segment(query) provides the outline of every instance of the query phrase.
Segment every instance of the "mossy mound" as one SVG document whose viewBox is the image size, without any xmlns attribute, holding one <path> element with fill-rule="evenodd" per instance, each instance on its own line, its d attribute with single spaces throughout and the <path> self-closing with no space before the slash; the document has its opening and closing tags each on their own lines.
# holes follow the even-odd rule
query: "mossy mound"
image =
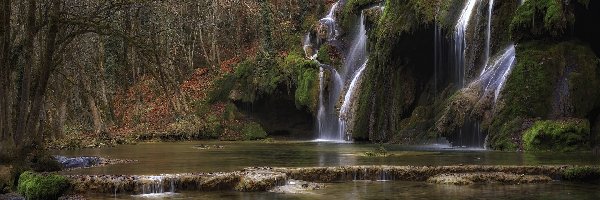
<svg viewBox="0 0 600 200">
<path fill-rule="evenodd" d="M 66 177 L 54 174 L 48 174 L 44 175 L 35 173 L 30 171 L 28 171 L 21 174 L 19 178 L 18 187 L 18 192 L 23 195 L 28 199 L 34 200 L 41 199 L 57 199 L 61 196 L 68 190 L 70 186 L 70 182 Z"/>
<path fill-rule="evenodd" d="M 584 150 L 590 148 L 589 141 L 590 129 L 590 125 L 589 121 L 580 119 L 570 119 L 566 120 L 556 121 L 550 120 L 538 121 L 529 129 L 523 134 L 523 145 L 525 150 L 530 151 L 544 151 L 548 150 L 553 151 L 567 151 Z"/>
<path fill-rule="evenodd" d="M 532 125 L 530 119 L 586 118 L 598 103 L 598 99 L 600 76 L 597 71 L 598 65 L 598 59 L 589 47 L 581 44 L 577 41 L 569 41 L 557 43 L 551 43 L 539 41 L 531 41 L 517 45 L 517 63 L 507 80 L 504 88 L 501 93 L 502 99 L 498 102 L 494 118 L 488 128 L 490 136 L 489 141 L 490 146 L 494 149 L 513 150 L 513 147 L 520 147 L 522 131 Z"/>
</svg>

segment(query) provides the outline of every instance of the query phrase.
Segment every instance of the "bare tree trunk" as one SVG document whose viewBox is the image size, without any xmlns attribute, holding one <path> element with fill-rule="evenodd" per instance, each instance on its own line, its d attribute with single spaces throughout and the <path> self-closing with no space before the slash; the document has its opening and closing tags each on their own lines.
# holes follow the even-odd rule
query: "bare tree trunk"
<svg viewBox="0 0 600 200">
<path fill-rule="evenodd" d="M 55 129 L 56 131 L 54 136 L 56 137 L 54 138 L 60 138 L 64 136 L 64 128 L 66 120 L 67 108 L 67 100 L 66 96 L 65 98 L 60 98 L 59 109 L 58 107 L 57 113 L 57 117 L 55 125 L 56 126 Z"/>
<path fill-rule="evenodd" d="M 94 99 L 94 96 L 90 93 L 91 89 L 89 77 L 85 76 L 82 72 L 80 75 L 80 84 L 83 89 L 83 97 L 86 102 L 88 105 L 90 112 L 92 116 L 93 125 L 94 129 L 94 133 L 99 133 L 104 130 L 102 129 L 103 125 L 101 116 L 96 105 L 96 103 Z"/>
<path fill-rule="evenodd" d="M 45 50 L 44 48 L 43 58 L 36 86 L 32 105 L 27 122 L 26 128 L 24 133 L 38 141 L 42 140 L 38 121 L 40 117 L 40 111 L 44 103 L 44 98 L 50 74 L 54 67 L 54 58 L 53 60 L 56 44 L 56 39 L 58 30 L 58 18 L 60 6 L 60 0 L 52 0 L 51 4 L 50 13 L 49 28 L 47 32 Z M 18 138 L 18 140 L 14 142 L 18 143 L 23 138 Z"/>
<path fill-rule="evenodd" d="M 0 83 L 0 94 L 2 94 L 0 97 L 0 134 L 3 139 L 9 138 L 10 128 L 9 124 L 10 120 L 9 104 L 8 106 L 10 95 L 9 95 L 10 86 L 9 88 L 10 83 L 9 79 L 10 69 L 10 37 L 11 39 L 10 31 L 11 33 L 10 26 L 11 4 L 11 0 L 0 0 L 1 5 L 0 9 L 2 12 L 0 15 Z"/>
<path fill-rule="evenodd" d="M 25 39 L 25 43 L 24 66 L 20 93 L 19 96 L 17 119 L 16 129 L 15 135 L 22 136 L 25 129 L 25 125 L 27 117 L 28 110 L 26 109 L 30 108 L 29 102 L 31 87 L 31 75 L 34 63 L 32 58 L 34 50 L 35 30 L 35 24 L 36 0 L 29 0 L 28 2 L 29 6 L 28 11 L 28 17 L 26 27 L 26 32 L 27 36 Z"/>
</svg>

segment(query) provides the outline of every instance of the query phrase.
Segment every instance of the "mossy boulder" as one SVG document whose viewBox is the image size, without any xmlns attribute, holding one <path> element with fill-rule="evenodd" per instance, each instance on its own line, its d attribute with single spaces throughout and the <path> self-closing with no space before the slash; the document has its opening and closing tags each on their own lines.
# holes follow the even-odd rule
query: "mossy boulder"
<svg viewBox="0 0 600 200">
<path fill-rule="evenodd" d="M 523 145 L 525 150 L 530 151 L 566 151 L 585 150 L 590 148 L 589 140 L 590 142 L 590 124 L 588 120 L 582 119 L 567 119 L 563 120 L 544 120 L 535 122 L 532 127 L 523 133 Z"/>
<path fill-rule="evenodd" d="M 69 180 L 65 177 L 60 175 L 54 174 L 38 174 L 34 172 L 28 171 L 21 174 L 19 178 L 18 185 L 18 192 L 23 195 L 28 199 L 32 200 L 43 199 L 45 200 L 50 199 L 57 199 L 65 193 L 66 193 L 70 186 Z"/>
</svg>

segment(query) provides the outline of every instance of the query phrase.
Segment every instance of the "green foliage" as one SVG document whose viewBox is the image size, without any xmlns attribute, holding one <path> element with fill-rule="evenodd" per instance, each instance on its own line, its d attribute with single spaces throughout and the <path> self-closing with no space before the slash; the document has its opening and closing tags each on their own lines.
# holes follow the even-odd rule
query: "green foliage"
<svg viewBox="0 0 600 200">
<path fill-rule="evenodd" d="M 43 175 L 34 173 L 35 172 L 27 171 L 20 175 L 18 183 L 18 192 L 23 195 L 28 199 L 32 200 L 43 199 L 58 199 L 62 195 L 68 190 L 70 186 L 70 182 L 66 177 L 54 174 Z"/>
<path fill-rule="evenodd" d="M 585 120 L 571 119 L 573 120 L 557 121 L 553 121 L 549 120 L 545 121 L 538 121 L 529 129 L 523 134 L 523 145 L 525 150 L 530 151 L 544 151 L 548 150 L 555 151 L 571 151 L 589 149 L 589 144 L 590 126 L 589 121 Z"/>
<path fill-rule="evenodd" d="M 570 167 L 564 170 L 563 175 L 563 179 L 571 181 L 578 181 L 587 182 L 600 180 L 600 168 L 596 167 L 584 166 L 580 167 Z"/>
<path fill-rule="evenodd" d="M 524 4 L 517 9 L 517 12 L 512 21 L 510 28 L 513 39 L 517 42 L 530 39 L 540 39 L 546 37 L 559 37 L 563 35 L 574 22 L 575 18 L 566 5 L 564 5 L 562 0 L 529 0 L 524 2 Z"/>
<path fill-rule="evenodd" d="M 295 94 L 295 101 L 298 108 L 304 106 L 308 107 L 312 111 L 316 109 L 318 102 L 319 86 L 319 82 L 318 71 L 314 69 L 305 69 L 302 73 L 298 75 L 298 83 L 297 88 Z"/>
<path fill-rule="evenodd" d="M 267 135 L 265 131 L 260 124 L 254 122 L 250 122 L 246 124 L 245 124 L 242 130 L 243 135 L 245 140 L 254 140 L 263 139 L 267 137 Z"/>
<path fill-rule="evenodd" d="M 214 82 L 215 87 L 209 92 L 208 97 L 208 101 L 211 103 L 215 103 L 221 101 L 227 101 L 231 92 L 235 85 L 235 78 L 232 74 L 228 74 L 218 79 Z"/>
<path fill-rule="evenodd" d="M 501 125 L 499 131 L 494 133 L 490 135 L 490 147 L 493 149 L 505 151 L 514 151 L 518 150 L 518 145 L 512 139 L 514 134 L 520 135 L 522 130 L 521 131 L 524 120 L 518 116 L 517 118 L 513 119 L 506 123 Z"/>
</svg>

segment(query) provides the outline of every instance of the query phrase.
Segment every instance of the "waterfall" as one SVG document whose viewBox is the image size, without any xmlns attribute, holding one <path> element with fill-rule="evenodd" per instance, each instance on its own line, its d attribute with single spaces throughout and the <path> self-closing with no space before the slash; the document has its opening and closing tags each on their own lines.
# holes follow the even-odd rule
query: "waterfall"
<svg viewBox="0 0 600 200">
<path fill-rule="evenodd" d="M 455 46 L 454 49 L 456 72 L 455 82 L 459 88 L 463 88 L 465 85 L 465 55 L 466 51 L 467 43 L 465 35 L 473 12 L 474 12 L 475 5 L 480 1 L 478 0 L 468 0 L 463 9 L 458 20 L 455 28 L 454 39 Z"/>
<path fill-rule="evenodd" d="M 319 106 L 317 116 L 318 141 L 345 141 L 351 139 L 348 135 L 347 125 L 351 117 L 350 111 L 354 94 L 361 75 L 366 67 L 366 61 L 368 56 L 367 49 L 367 37 L 366 28 L 364 24 L 364 15 L 362 11 L 352 39 L 348 44 L 350 47 L 343 59 L 343 64 L 339 71 L 332 67 L 325 67 L 321 66 L 319 74 L 320 81 Z M 319 21 L 321 25 L 328 28 L 327 37 L 327 41 L 331 43 L 337 39 L 338 34 L 335 17 L 335 10 L 337 9 L 339 2 L 333 4 L 331 9 L 325 17 Z M 341 95 L 345 95 L 339 112 L 335 109 Z M 325 81 L 327 71 L 330 75 L 330 79 L 328 83 Z M 351 80 L 345 94 L 343 91 L 349 80 Z M 305 41 L 310 40 L 310 36 L 306 36 Z"/>
</svg>

